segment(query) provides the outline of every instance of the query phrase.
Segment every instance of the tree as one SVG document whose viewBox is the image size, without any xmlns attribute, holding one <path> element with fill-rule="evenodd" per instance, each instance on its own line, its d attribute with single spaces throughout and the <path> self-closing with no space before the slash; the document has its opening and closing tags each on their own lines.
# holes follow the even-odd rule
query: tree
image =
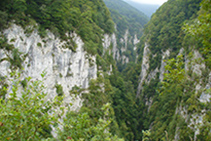
<svg viewBox="0 0 211 141">
<path fill-rule="evenodd" d="M 196 18 L 192 24 L 188 23 L 185 25 L 184 29 L 186 33 L 200 43 L 199 48 L 199 49 L 203 55 L 204 59 L 205 57 L 205 61 L 206 67 L 210 70 L 208 70 L 210 73 L 211 63 L 211 55 L 210 57 L 211 49 L 211 19 L 211 4 L 210 6 L 211 0 L 203 0 L 201 4 L 201 9 L 198 14 L 198 18 Z M 202 104 L 205 110 L 206 111 L 204 116 L 203 117 L 203 122 L 200 127 L 200 134 L 198 135 L 198 139 L 200 140 L 204 140 L 206 141 L 211 140 L 211 136 L 210 132 L 211 128 L 211 122 L 210 103 L 208 102 L 209 103 L 204 103 Z M 206 90 L 205 91 L 204 93 L 211 95 L 211 93 L 210 88 Z M 200 79 L 206 80 L 207 75 L 204 79 L 203 77 Z"/>
<path fill-rule="evenodd" d="M 151 135 L 150 130 L 145 130 L 147 131 L 142 130 L 143 135 L 142 140 L 143 141 L 150 141 L 151 140 L 150 137 Z"/>
<path fill-rule="evenodd" d="M 196 18 L 192 24 L 188 23 L 183 28 L 185 32 L 189 35 L 190 35 L 196 40 L 203 44 L 203 47 L 200 47 L 200 51 L 201 50 L 203 54 L 206 59 L 206 63 L 209 68 L 211 68 L 211 55 L 210 57 L 211 49 L 211 19 L 211 4 L 210 6 L 211 1 L 209 0 L 203 0 L 201 4 L 201 8 L 202 7 L 198 14 L 198 18 Z"/>
<path fill-rule="evenodd" d="M 65 118 L 64 122 L 64 126 L 63 130 L 60 130 L 58 139 L 60 140 L 64 140 L 70 138 L 73 140 L 78 141 L 78 140 L 85 141 L 97 141 L 101 140 L 108 141 L 124 141 L 124 140 L 119 138 L 115 135 L 112 135 L 109 131 L 109 126 L 111 122 L 111 120 L 109 116 L 110 111 L 109 113 L 111 107 L 109 103 L 106 103 L 101 109 L 103 112 L 104 113 L 102 117 L 99 118 L 97 124 L 93 124 L 93 121 L 88 113 L 80 113 L 70 112 L 67 114 L 67 118 Z"/>
<path fill-rule="evenodd" d="M 21 84 L 22 80 L 20 79 L 21 73 L 12 72 L 10 77 L 7 77 L 7 82 L 11 84 L 9 88 L 3 87 L 3 89 L 7 89 L 7 95 L 6 99 L 0 98 L 0 125 L 1 123 L 0 130 L 0 140 L 40 140 L 45 139 L 49 137 L 52 137 L 50 133 L 51 129 L 50 125 L 55 124 L 53 123 L 58 123 L 59 113 L 53 112 L 52 111 L 53 108 L 57 107 L 60 103 L 59 97 L 55 97 L 55 99 L 50 100 L 46 100 L 46 96 L 45 89 L 43 82 L 40 80 L 32 81 L 34 80 L 30 77 L 25 78 L 27 84 L 23 87 Z M 44 77 L 44 74 L 41 75 Z M 62 111 L 62 108 L 59 109 Z"/>
<path fill-rule="evenodd" d="M 57 96 L 53 99 L 47 99 L 44 84 L 42 80 L 38 80 L 34 81 L 31 77 L 28 77 L 23 80 L 21 78 L 21 73 L 12 72 L 9 78 L 7 76 L 7 83 L 11 84 L 9 88 L 5 86 L 1 87 L 0 88 L 8 92 L 6 98 L 0 97 L 0 140 L 41 140 L 49 140 L 53 141 L 58 139 L 65 140 L 89 140 L 96 141 L 100 140 L 111 141 L 115 140 L 118 141 L 124 141 L 116 136 L 110 133 L 109 125 L 112 121 L 109 116 L 111 108 L 109 103 L 106 104 L 100 109 L 103 114 L 99 117 L 97 121 L 93 125 L 93 120 L 91 116 L 86 112 L 71 112 L 70 106 L 66 106 L 69 108 L 62 107 L 63 96 Z M 57 135 L 56 139 L 51 135 L 52 125 L 56 130 Z M 41 74 L 44 79 L 45 73 Z M 64 115 L 66 109 L 67 115 Z"/>
</svg>

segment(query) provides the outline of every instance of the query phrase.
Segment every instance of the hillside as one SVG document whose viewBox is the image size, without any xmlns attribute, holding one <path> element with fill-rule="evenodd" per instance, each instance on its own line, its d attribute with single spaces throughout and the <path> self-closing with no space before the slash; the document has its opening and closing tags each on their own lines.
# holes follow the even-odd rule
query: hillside
<svg viewBox="0 0 211 141">
<path fill-rule="evenodd" d="M 161 140 L 174 141 L 211 141 L 211 120 L 211 58 L 210 54 L 211 50 L 211 10 L 210 0 L 170 0 L 157 9 L 150 19 L 145 15 L 125 2 L 118 0 L 97 0 L 70 0 L 66 1 L 54 0 L 5 0 L 0 2 L 0 136 L 0 140 L 39 140 L 48 141 L 67 140 L 102 141 L 106 140 L 113 141 L 144 141 L 148 140 L 155 141 Z"/>
<path fill-rule="evenodd" d="M 111 85 L 108 75 L 109 71 L 115 70 L 115 63 L 109 50 L 103 46 L 103 41 L 105 34 L 109 36 L 114 33 L 114 25 L 109 12 L 102 0 L 88 0 L 78 1 L 72 0 L 66 1 L 54 0 L 50 1 L 36 0 L 6 0 L 0 2 L 0 23 L 1 27 L 0 38 L 0 113 L 4 113 L 0 115 L 0 140 L 66 140 L 70 139 L 79 140 L 96 140 L 101 139 L 122 140 L 113 134 L 118 134 L 119 128 L 116 123 L 111 103 L 112 99 L 111 95 L 114 89 Z M 102 133 L 106 130 L 106 134 Z"/>
<path fill-rule="evenodd" d="M 0 2 L 1 31 L 0 46 L 0 80 L 1 113 L 5 113 L 4 116 L 0 116 L 0 140 L 7 138 L 13 140 L 21 139 L 26 140 L 52 140 L 56 139 L 61 140 L 72 139 L 77 140 L 81 139 L 88 140 L 103 140 L 107 139 L 114 140 L 132 140 L 140 133 L 135 130 L 137 121 L 133 116 L 136 116 L 136 112 L 130 109 L 132 106 L 135 111 L 135 92 L 133 84 L 127 80 L 119 73 L 118 69 L 130 62 L 134 62 L 136 58 L 134 49 L 139 41 L 138 39 L 143 32 L 139 32 L 147 21 L 144 17 L 141 25 L 136 19 L 127 18 L 131 13 L 124 15 L 117 14 L 117 16 L 127 19 L 125 28 L 120 27 L 116 30 L 108 9 L 101 0 L 71 1 L 42 1 L 38 0 L 34 1 L 28 0 L 7 0 Z M 132 24 L 138 28 L 133 29 L 131 23 L 127 22 L 133 20 Z"/>
<path fill-rule="evenodd" d="M 100 0 L 96 1 L 97 5 L 87 0 L 82 2 L 80 1 L 67 1 L 69 2 L 63 1 L 30 1 L 31 0 L 23 1 L 16 0 L 12 3 L 11 0 L 1 1 L 1 16 L 3 16 L 2 23 L 4 23 L 3 27 L 5 27 L 7 22 L 14 20 L 16 24 L 18 24 L 24 27 L 28 25 L 34 24 L 36 22 L 39 26 L 39 32 L 41 36 L 46 36 L 45 30 L 48 29 L 56 35 L 65 40 L 66 38 L 66 30 L 71 32 L 75 31 L 82 39 L 86 44 L 86 50 L 90 53 L 94 54 L 97 53 L 97 45 L 102 44 L 99 38 L 105 33 L 111 34 L 114 30 L 113 23 L 110 17 L 110 15 L 104 3 Z M 74 47 L 71 48 L 74 50 Z M 91 33 L 88 35 L 87 33 Z"/>
<path fill-rule="evenodd" d="M 142 32 L 144 25 L 148 22 L 149 18 L 142 12 L 139 11 L 133 7 L 121 0 L 104 0 L 104 1 L 106 5 L 109 9 L 111 13 L 111 16 L 113 20 L 117 25 L 117 31 L 120 32 L 119 34 L 122 35 L 121 32 L 123 32 L 127 29 L 129 29 L 131 35 L 132 34 L 137 34 L 139 38 Z"/>
<path fill-rule="evenodd" d="M 180 0 L 176 1 L 170 0 L 158 9 L 146 26 L 144 30 L 144 34 L 141 39 L 140 45 L 138 49 L 139 54 L 139 63 L 141 63 L 141 71 L 139 75 L 139 84 L 137 88 L 137 96 L 140 100 L 140 111 L 142 116 L 140 120 L 142 124 L 140 128 L 147 131 L 142 132 L 148 139 L 155 140 L 210 140 L 210 136 L 208 132 L 210 131 L 210 121 L 207 120 L 210 118 L 210 79 L 208 75 L 210 74 L 210 60 L 207 55 L 209 49 L 205 51 L 204 48 L 210 48 L 210 42 L 208 43 L 208 38 L 210 39 L 209 25 L 207 17 L 210 13 L 208 6 L 210 2 L 209 0 L 204 0 L 203 3 L 202 9 L 200 9 L 200 4 L 201 0 L 190 0 L 186 1 Z M 201 29 L 200 25 L 205 25 Z M 205 28 L 206 32 L 203 31 Z M 197 35 L 202 35 L 201 37 Z"/>
<path fill-rule="evenodd" d="M 117 63 L 117 66 L 119 71 L 123 71 L 127 63 L 131 62 L 135 62 L 136 60 L 137 55 L 135 50 L 138 42 L 139 42 L 139 39 L 143 33 L 144 26 L 148 21 L 148 17 L 144 14 L 128 4 L 121 0 L 104 0 L 105 3 L 111 13 L 111 16 L 116 26 L 115 34 L 117 39 L 116 45 L 117 43 L 117 50 L 113 50 L 114 57 Z"/>
<path fill-rule="evenodd" d="M 138 10 L 142 12 L 150 18 L 151 18 L 152 14 L 156 12 L 156 10 L 161 6 L 159 5 L 147 4 L 135 2 L 130 0 L 124 0 L 124 1 L 134 7 Z"/>
</svg>

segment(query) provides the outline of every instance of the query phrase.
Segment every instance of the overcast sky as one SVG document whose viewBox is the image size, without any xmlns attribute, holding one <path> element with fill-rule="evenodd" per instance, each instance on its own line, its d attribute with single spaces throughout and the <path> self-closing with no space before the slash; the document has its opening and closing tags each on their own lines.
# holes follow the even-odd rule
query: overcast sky
<svg viewBox="0 0 211 141">
<path fill-rule="evenodd" d="M 157 4 L 161 5 L 165 2 L 169 0 L 132 0 L 130 1 L 134 1 L 142 3 L 153 4 Z"/>
</svg>

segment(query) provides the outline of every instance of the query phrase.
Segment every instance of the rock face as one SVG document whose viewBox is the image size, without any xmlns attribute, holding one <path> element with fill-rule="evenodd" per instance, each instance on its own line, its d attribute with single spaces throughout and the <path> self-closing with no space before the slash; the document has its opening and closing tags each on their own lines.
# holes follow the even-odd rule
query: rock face
<svg viewBox="0 0 211 141">
<path fill-rule="evenodd" d="M 8 40 L 8 43 L 11 44 L 21 52 L 23 57 L 25 54 L 26 56 L 22 65 L 24 69 L 23 73 L 24 77 L 30 76 L 34 79 L 41 79 L 41 74 L 46 71 L 46 78 L 43 82 L 46 84 L 48 96 L 49 98 L 53 98 L 57 95 L 56 90 L 56 85 L 61 85 L 63 89 L 65 96 L 64 102 L 69 103 L 73 103 L 73 111 L 79 109 L 82 105 L 82 101 L 79 96 L 73 100 L 69 93 L 70 90 L 75 86 L 83 88 L 88 88 L 89 84 L 89 80 L 97 78 L 97 72 L 96 57 L 90 55 L 84 51 L 83 46 L 84 44 L 80 37 L 75 34 L 76 33 L 71 33 L 70 36 L 77 45 L 76 51 L 74 53 L 71 49 L 65 48 L 66 42 L 59 39 L 52 33 L 48 31 L 46 37 L 41 38 L 36 29 L 32 29 L 31 33 L 28 33 L 21 27 L 14 24 L 8 29 L 6 29 L 3 33 Z M 113 58 L 117 61 L 119 61 L 124 64 L 130 61 L 128 57 L 123 53 L 127 51 L 129 45 L 132 45 L 135 51 L 136 46 L 139 42 L 136 35 L 133 37 L 130 36 L 127 29 L 122 39 L 117 39 L 115 34 L 110 35 L 104 34 L 103 44 L 104 50 L 109 50 L 110 54 L 112 53 Z M 2 61 L 0 64 L 0 75 L 5 76 L 10 72 L 10 63 L 7 61 Z M 11 52 L 8 52 L 2 49 L 0 51 L 0 60 L 7 57 L 7 55 L 12 56 Z M 112 66 L 110 66 L 110 72 L 107 73 L 111 74 Z"/>
<path fill-rule="evenodd" d="M 9 44 L 13 44 L 18 50 L 24 54 L 27 54 L 27 56 L 22 64 L 24 68 L 24 76 L 30 76 L 34 79 L 39 79 L 41 78 L 40 74 L 44 71 L 47 73 L 44 82 L 46 85 L 49 98 L 51 98 L 57 95 L 55 85 L 57 84 L 62 85 L 65 97 L 64 102 L 68 103 L 72 102 L 73 104 L 72 109 L 76 110 L 81 107 L 82 101 L 79 96 L 73 100 L 69 93 L 69 92 L 74 86 L 78 86 L 84 88 L 88 88 L 90 79 L 95 79 L 97 76 L 97 71 L 96 58 L 95 56 L 91 56 L 86 53 L 83 48 L 83 43 L 81 39 L 74 32 L 70 35 L 73 39 L 77 45 L 76 53 L 67 48 L 65 50 L 62 46 L 66 43 L 57 38 L 50 32 L 47 33 L 47 37 L 43 38 L 39 36 L 37 31 L 35 30 L 30 34 L 24 33 L 24 29 L 16 25 L 12 25 L 12 27 L 4 31 L 4 33 L 8 40 Z M 6 61 L 0 62 L 0 75 L 6 75 L 10 71 L 9 69 L 10 63 Z M 4 50 L 0 50 L 0 59 L 4 58 L 6 53 Z M 92 59 L 92 63 L 88 62 Z"/>
<path fill-rule="evenodd" d="M 147 44 L 145 44 L 143 55 L 142 66 L 141 73 L 139 79 L 139 83 L 137 91 L 137 96 L 139 96 L 142 89 L 143 82 L 145 81 L 148 73 L 149 65 L 149 59 L 150 51 Z"/>
<path fill-rule="evenodd" d="M 137 47 L 136 46 L 140 41 L 139 39 L 138 41 L 137 35 L 135 35 L 131 36 L 128 29 L 125 32 L 124 36 L 121 38 L 117 38 L 117 35 L 113 33 L 111 36 L 110 36 L 106 34 L 104 36 L 103 42 L 104 50 L 110 49 L 110 52 L 112 52 L 113 59 L 114 58 L 117 62 L 121 62 L 121 64 L 126 64 L 131 61 L 127 55 L 125 55 L 125 51 L 126 53 L 132 45 L 134 51 L 135 51 Z M 108 48 L 111 46 L 113 48 Z"/>
<path fill-rule="evenodd" d="M 160 81 L 163 81 L 163 76 L 165 72 L 165 64 L 166 66 L 165 59 L 170 56 L 170 52 L 171 51 L 167 50 L 166 51 L 162 53 L 162 57 L 161 64 L 160 68 L 157 67 L 156 69 L 149 72 L 149 68 L 150 64 L 149 65 L 150 59 L 149 61 L 149 56 L 151 52 L 146 42 L 145 45 L 143 55 L 141 71 L 139 78 L 139 83 L 137 91 L 137 96 L 139 96 L 143 87 L 143 83 L 146 82 L 146 84 L 149 84 L 151 80 L 151 79 L 155 79 L 155 78 L 157 74 L 158 73 L 159 73 L 159 77 Z"/>
<path fill-rule="evenodd" d="M 150 71 L 149 67 L 150 65 L 149 61 L 150 63 L 149 57 L 151 53 L 149 47 L 146 42 L 145 44 L 142 60 L 141 72 L 139 76 L 139 83 L 137 91 L 137 97 L 141 95 L 142 98 L 143 96 L 143 101 L 145 101 L 145 106 L 146 104 L 148 113 L 150 109 L 153 104 L 154 101 L 153 96 L 148 97 L 143 95 L 142 92 L 144 85 L 150 85 L 150 81 L 155 78 L 156 74 L 159 74 L 159 82 L 163 81 L 164 77 L 164 72 L 165 74 L 168 70 L 165 69 L 166 64 L 165 60 L 170 56 L 170 49 L 169 49 L 162 53 L 161 60 L 161 64 L 160 68 L 156 67 L 155 69 Z M 210 70 L 207 69 L 209 73 L 206 79 L 207 79 L 205 83 L 204 81 L 203 83 L 204 79 L 202 76 L 204 71 L 206 70 L 206 66 L 203 60 L 205 60 L 204 59 L 201 54 L 197 50 L 193 50 L 192 58 L 191 56 L 190 59 L 188 55 L 184 55 L 185 60 L 184 61 L 185 66 L 184 66 L 186 71 L 191 70 L 191 72 L 200 78 L 199 82 L 196 81 L 193 86 L 192 86 L 195 91 L 195 94 L 200 94 L 197 100 L 202 103 L 205 104 L 210 102 L 211 98 L 210 92 L 206 91 L 210 89 L 211 87 L 211 75 Z M 180 106 L 176 107 L 175 115 L 176 114 L 180 115 L 185 119 L 185 123 L 186 121 L 188 127 L 194 131 L 194 135 L 193 140 L 195 141 L 197 140 L 197 136 L 200 132 L 199 127 L 204 124 L 203 119 L 207 110 L 208 109 L 202 109 L 202 111 L 197 113 L 198 112 L 189 113 L 187 109 L 188 105 L 182 106 L 182 103 Z M 178 125 L 177 127 L 175 127 L 176 131 L 175 133 L 174 140 L 180 140 L 179 135 L 180 135 L 179 131 L 180 127 Z M 178 54 L 178 55 L 182 54 L 186 54 L 183 48 L 181 48 Z M 184 94 L 185 96 L 185 92 L 184 90 Z"/>
<path fill-rule="evenodd" d="M 169 57 L 170 53 L 170 51 L 168 50 L 164 52 L 162 56 L 162 58 L 160 70 L 160 76 L 159 77 L 160 81 L 163 81 L 165 70 L 165 68 L 166 64 L 164 60 L 167 58 L 165 57 Z"/>
</svg>

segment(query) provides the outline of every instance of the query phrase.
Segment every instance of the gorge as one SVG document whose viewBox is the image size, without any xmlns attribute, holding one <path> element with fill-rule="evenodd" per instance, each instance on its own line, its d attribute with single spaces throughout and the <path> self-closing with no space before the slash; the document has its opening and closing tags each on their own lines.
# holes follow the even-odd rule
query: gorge
<svg viewBox="0 0 211 141">
<path fill-rule="evenodd" d="M 97 141 L 102 140 L 125 140 L 132 141 L 163 140 L 167 141 L 174 140 L 207 141 L 211 140 L 211 106 L 210 102 L 211 94 L 211 60 L 210 56 L 211 44 L 211 21 L 210 0 L 169 0 L 157 9 L 150 19 L 144 14 L 121 0 L 69 0 L 65 1 L 55 0 L 5 0 L 0 2 L 0 114 L 0 140 L 93 140 Z"/>
</svg>

